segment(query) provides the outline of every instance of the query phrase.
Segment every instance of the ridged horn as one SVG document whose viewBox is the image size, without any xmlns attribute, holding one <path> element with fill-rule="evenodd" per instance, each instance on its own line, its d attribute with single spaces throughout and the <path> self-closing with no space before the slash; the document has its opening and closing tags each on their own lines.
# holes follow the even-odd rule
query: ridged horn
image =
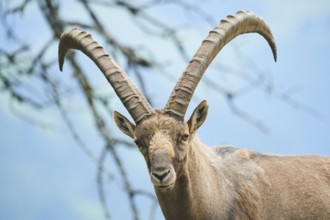
<svg viewBox="0 0 330 220">
<path fill-rule="evenodd" d="M 277 57 L 276 45 L 272 34 L 268 26 L 261 17 L 259 17 L 252 12 L 246 11 L 240 11 L 234 16 L 229 15 L 226 19 L 222 20 L 218 26 L 211 31 L 206 39 L 202 43 L 202 44 L 193 57 L 181 76 L 173 90 L 171 95 L 165 107 L 165 110 L 172 113 L 180 119 L 183 119 L 193 94 L 206 69 L 223 47 L 234 38 L 242 34 L 249 33 L 257 33 L 261 35 L 266 39 L 272 50 L 275 61 L 276 61 Z"/>
<path fill-rule="evenodd" d="M 59 63 L 60 70 L 62 71 L 64 60 L 66 54 L 69 49 L 75 49 L 79 50 L 88 56 L 99 68 L 113 88 L 116 93 L 136 123 L 137 123 L 146 116 L 152 114 L 153 110 L 151 106 L 141 92 L 128 76 L 109 55 L 104 51 L 103 47 L 98 44 L 92 37 L 91 35 L 77 28 L 70 28 L 62 34 L 60 39 L 58 55 Z"/>
</svg>

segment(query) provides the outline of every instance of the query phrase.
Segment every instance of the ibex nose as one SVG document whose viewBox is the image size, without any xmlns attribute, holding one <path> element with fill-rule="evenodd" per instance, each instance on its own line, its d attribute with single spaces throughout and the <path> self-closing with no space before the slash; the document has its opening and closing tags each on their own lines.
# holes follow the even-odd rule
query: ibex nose
<svg viewBox="0 0 330 220">
<path fill-rule="evenodd" d="M 161 182 L 167 177 L 170 172 L 170 169 L 166 170 L 160 171 L 154 171 L 153 170 L 152 175 Z"/>
</svg>

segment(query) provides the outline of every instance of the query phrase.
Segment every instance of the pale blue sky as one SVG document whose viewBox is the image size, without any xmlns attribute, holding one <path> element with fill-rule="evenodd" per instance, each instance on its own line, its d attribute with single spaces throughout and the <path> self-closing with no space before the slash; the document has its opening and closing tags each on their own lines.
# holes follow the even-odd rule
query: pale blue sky
<svg viewBox="0 0 330 220">
<path fill-rule="evenodd" d="M 330 2 L 326 0 L 313 1 L 301 0 L 289 1 L 285 3 L 276 0 L 268 1 L 208 1 L 201 3 L 201 8 L 217 21 L 241 9 L 254 11 L 265 19 L 274 34 L 278 49 L 278 63 L 273 62 L 271 52 L 266 42 L 257 35 L 242 36 L 224 49 L 206 75 L 230 89 L 237 89 L 241 86 L 238 81 L 214 69 L 215 65 L 246 66 L 248 72 L 253 71 L 243 59 L 236 54 L 237 48 L 257 65 L 260 70 L 271 74 L 274 85 L 279 91 L 292 91 L 293 97 L 301 103 L 312 108 L 323 116 L 318 118 L 295 108 L 274 97 L 257 90 L 239 98 L 235 102 L 240 108 L 264 122 L 271 130 L 266 134 L 233 114 L 229 109 L 224 98 L 201 84 L 189 108 L 188 115 L 203 98 L 208 100 L 210 108 L 207 120 L 199 132 L 200 139 L 208 145 L 230 144 L 262 152 L 281 154 L 315 154 L 330 155 L 330 103 L 329 99 L 330 89 L 329 85 L 330 79 Z M 96 183 L 96 167 L 76 145 L 65 126 L 59 123 L 55 130 L 42 129 L 29 124 L 12 114 L 8 105 L 8 94 L 1 94 L 0 102 L 0 219 L 18 220 L 23 219 L 36 220 L 51 219 L 105 219 L 97 196 Z M 137 45 L 148 40 L 159 60 L 171 63 L 167 69 L 173 77 L 178 78 L 186 64 L 175 53 L 175 49 L 166 43 L 144 34 L 132 35 L 133 27 L 127 16 L 119 20 L 114 19 L 124 12 L 117 9 L 110 12 L 100 9 L 99 13 L 107 20 L 107 30 L 129 44 Z M 215 23 L 211 26 L 205 22 L 198 21 L 194 15 L 183 15 L 174 7 L 169 6 L 149 12 L 167 21 L 169 25 L 177 23 L 178 19 L 189 28 L 180 34 L 192 55 Z M 32 5 L 15 25 L 22 28 L 24 39 L 34 45 L 37 52 L 39 42 L 47 42 L 47 28 L 36 11 L 36 6 Z M 136 150 L 122 150 L 121 154 L 126 167 L 131 167 L 131 180 L 137 180 L 134 184 L 152 191 L 143 158 Z M 72 113 L 80 112 L 73 116 L 82 121 L 80 131 L 84 136 L 87 143 L 97 152 L 103 147 L 92 128 L 93 123 L 87 116 L 80 96 L 70 97 L 73 104 Z M 113 219 L 130 219 L 125 196 L 116 193 L 121 190 L 117 183 L 110 183 L 106 189 L 109 206 Z M 156 107 L 161 108 L 165 104 L 174 82 L 165 82 L 163 77 L 146 72 L 150 77 L 147 83 L 148 90 L 152 95 Z M 52 110 L 40 113 L 40 118 L 52 123 L 60 120 L 59 114 Z M 100 91 L 104 93 L 111 92 L 101 74 L 92 79 L 101 85 Z M 62 11 L 69 18 L 86 19 L 78 13 L 68 13 L 74 5 L 68 1 L 66 10 Z M 79 55 L 86 66 L 97 74 L 94 64 L 84 57 Z M 129 115 L 118 100 L 114 100 L 114 106 L 124 114 Z M 142 199 L 139 206 L 145 208 L 144 220 L 148 213 L 149 205 Z M 59 74 L 69 80 L 69 69 L 64 68 L 64 72 Z M 10 47 L 15 46 L 5 41 L 0 33 L 0 43 L 4 42 Z M 56 56 L 57 45 L 53 45 L 53 53 L 50 57 Z M 161 214 L 158 210 L 156 219 L 163 219 Z M 25 109 L 28 114 L 33 114 L 29 109 Z"/>
</svg>

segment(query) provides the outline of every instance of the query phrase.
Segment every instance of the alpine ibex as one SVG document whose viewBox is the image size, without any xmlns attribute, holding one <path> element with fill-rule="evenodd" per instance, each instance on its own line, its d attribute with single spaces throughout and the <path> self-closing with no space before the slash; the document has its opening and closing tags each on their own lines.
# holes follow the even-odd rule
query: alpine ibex
<svg viewBox="0 0 330 220">
<path fill-rule="evenodd" d="M 149 173 L 163 213 L 166 219 L 172 219 L 191 220 L 196 219 L 263 220 L 286 220 L 291 219 L 330 220 L 330 158 L 318 156 L 286 156 L 268 155 L 229 146 L 210 148 L 201 143 L 196 136 L 196 131 L 205 121 L 208 111 L 208 106 L 206 101 L 201 102 L 193 112 L 189 120 L 185 122 L 184 117 L 189 103 L 199 82 L 208 66 L 221 49 L 236 36 L 247 33 L 256 32 L 266 39 L 272 50 L 275 61 L 276 59 L 276 46 L 271 32 L 266 23 L 252 12 L 240 11 L 234 16 L 229 16 L 211 31 L 195 54 L 176 85 L 164 109 L 153 109 L 140 91 L 127 75 L 90 35 L 76 28 L 70 29 L 63 33 L 59 45 L 59 64 L 62 71 L 65 54 L 70 49 L 76 49 L 80 50 L 93 60 L 103 73 L 134 120 L 135 125 L 118 112 L 114 112 L 114 120 L 121 131 L 133 139 L 146 160 Z"/>
</svg>

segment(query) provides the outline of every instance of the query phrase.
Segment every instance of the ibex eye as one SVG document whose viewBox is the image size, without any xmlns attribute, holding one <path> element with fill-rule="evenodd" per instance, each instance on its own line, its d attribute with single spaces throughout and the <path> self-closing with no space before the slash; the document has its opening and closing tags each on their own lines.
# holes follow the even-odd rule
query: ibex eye
<svg viewBox="0 0 330 220">
<path fill-rule="evenodd" d="M 183 142 L 184 141 L 187 141 L 189 137 L 189 134 L 184 134 L 182 137 Z"/>
<path fill-rule="evenodd" d="M 140 141 L 138 140 L 136 140 L 134 141 L 136 145 L 137 145 L 140 149 L 142 145 Z"/>
</svg>

